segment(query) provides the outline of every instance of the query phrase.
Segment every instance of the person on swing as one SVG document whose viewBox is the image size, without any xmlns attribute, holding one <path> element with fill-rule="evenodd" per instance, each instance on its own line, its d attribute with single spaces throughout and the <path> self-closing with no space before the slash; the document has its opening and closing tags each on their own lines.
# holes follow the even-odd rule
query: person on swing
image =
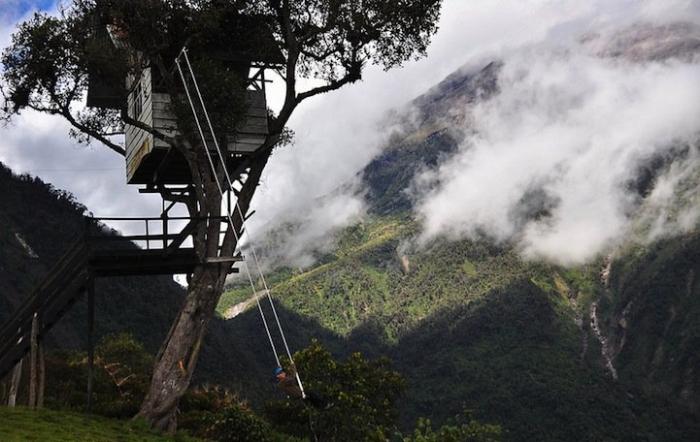
<svg viewBox="0 0 700 442">
<path fill-rule="evenodd" d="M 318 395 L 313 392 L 303 393 L 297 380 L 295 368 L 292 366 L 288 372 L 281 367 L 277 367 L 274 372 L 278 388 L 290 397 L 304 400 L 314 407 L 320 409 L 326 409 L 333 405 L 329 404 Z"/>
</svg>

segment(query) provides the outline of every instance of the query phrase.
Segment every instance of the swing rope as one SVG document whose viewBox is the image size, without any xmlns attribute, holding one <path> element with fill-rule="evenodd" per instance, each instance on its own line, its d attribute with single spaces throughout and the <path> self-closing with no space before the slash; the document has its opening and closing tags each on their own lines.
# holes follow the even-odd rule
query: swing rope
<svg viewBox="0 0 700 442">
<path fill-rule="evenodd" d="M 184 58 L 201 106 L 219 158 L 222 164 L 229 191 L 234 192 L 233 182 L 229 174 L 224 156 L 221 150 L 193 70 L 187 52 L 187 47 L 183 47 L 175 61 L 191 108 L 201 137 L 205 148 L 209 163 L 213 173 L 219 191 L 223 199 L 224 193 L 201 126 L 186 80 L 179 61 L 180 55 Z M 257 271 L 264 288 L 264 292 L 267 297 L 287 355 L 292 365 L 295 366 L 289 346 L 272 298 L 270 290 L 265 278 L 254 246 L 251 240 L 251 235 L 245 225 L 245 217 L 237 199 L 235 205 L 241 220 L 241 226 L 243 233 L 248 235 L 249 248 L 254 259 Z M 256 294 L 255 286 L 247 262 L 243 261 L 244 267 L 264 325 L 277 365 L 281 366 L 274 342 L 258 296 Z M 235 229 L 229 208 L 227 212 L 227 219 L 238 244 L 241 245 L 240 238 Z M 295 369 L 295 376 L 303 398 L 306 397 L 302 381 L 297 370 Z"/>
</svg>

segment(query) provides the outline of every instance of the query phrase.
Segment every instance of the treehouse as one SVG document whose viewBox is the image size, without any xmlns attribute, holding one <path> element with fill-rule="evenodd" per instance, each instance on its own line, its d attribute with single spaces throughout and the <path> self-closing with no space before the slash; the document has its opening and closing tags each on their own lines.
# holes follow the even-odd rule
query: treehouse
<svg viewBox="0 0 700 442">
<path fill-rule="evenodd" d="M 261 147 L 268 133 L 265 69 L 280 67 L 284 59 L 264 21 L 250 17 L 234 16 L 221 28 L 226 30 L 225 35 L 213 35 L 188 41 L 188 51 L 213 60 L 245 81 L 241 90 L 245 110 L 232 132 L 223 133 L 215 127 L 220 146 L 227 154 L 228 168 L 232 169 L 241 158 L 255 152 Z M 173 99 L 166 90 L 158 70 L 152 67 L 141 68 L 139 79 L 129 74 L 121 82 L 126 85 L 126 94 L 117 92 L 125 89 L 110 83 L 107 75 L 102 75 L 100 70 L 89 71 L 88 106 L 120 110 L 132 118 L 168 136 L 176 136 L 179 132 Z M 166 142 L 156 137 L 152 133 L 132 125 L 125 125 L 126 175 L 128 184 L 191 184 L 191 176 L 183 155 Z M 114 50 L 123 49 L 131 58 L 140 56 L 134 52 L 128 50 L 128 36 L 113 26 L 106 26 L 107 33 Z M 174 47 L 170 52 L 174 61 L 181 48 Z M 185 101 L 184 90 L 180 90 L 178 99 Z M 178 82 L 177 70 L 173 68 L 172 72 Z M 209 149 L 215 149 L 214 144 L 209 142 Z M 201 92 L 206 96 L 206 89 Z"/>
</svg>

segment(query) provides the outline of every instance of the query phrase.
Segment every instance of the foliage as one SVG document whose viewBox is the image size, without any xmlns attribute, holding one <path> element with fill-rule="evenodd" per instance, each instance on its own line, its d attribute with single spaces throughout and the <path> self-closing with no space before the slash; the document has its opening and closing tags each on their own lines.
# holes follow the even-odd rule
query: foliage
<svg viewBox="0 0 700 442">
<path fill-rule="evenodd" d="M 269 423 L 254 414 L 251 410 L 235 404 L 230 404 L 215 412 L 209 411 L 194 411 L 184 416 L 180 421 L 180 427 L 187 430 L 196 436 L 212 440 L 228 442 L 228 441 L 253 442 L 292 442 L 298 439 L 275 431 Z"/>
<path fill-rule="evenodd" d="M 167 437 L 148 428 L 144 421 L 122 421 L 64 411 L 56 411 L 44 409 L 36 410 L 31 410 L 20 407 L 14 408 L 0 407 L 0 440 L 9 442 L 32 441 L 75 442 L 105 442 L 109 441 L 132 442 L 164 442 L 169 441 L 194 442 L 198 440 L 180 433 L 176 435 Z"/>
<path fill-rule="evenodd" d="M 288 91 L 283 111 L 273 119 L 272 130 L 275 137 L 283 137 L 284 125 L 294 109 L 305 98 L 333 90 L 360 79 L 363 67 L 372 62 L 388 69 L 414 57 L 424 56 L 430 38 L 436 30 L 441 0 L 408 0 L 374 1 L 358 3 L 353 0 L 256 1 L 166 0 L 73 0 L 57 18 L 39 13 L 18 27 L 2 57 L 3 72 L 1 85 L 5 102 L 2 117 L 7 120 L 25 108 L 63 116 L 73 126 L 75 135 L 82 140 L 96 139 L 116 151 L 123 154 L 123 149 L 109 140 L 107 134 L 123 129 L 123 123 L 134 123 L 123 111 L 90 109 L 75 113 L 71 108 L 81 100 L 88 86 L 89 76 L 98 77 L 127 97 L 123 79 L 128 74 L 139 77 L 142 70 L 148 67 L 156 69 L 168 93 L 174 96 L 176 80 L 171 71 L 172 61 L 186 43 L 191 50 L 200 85 L 209 99 L 211 116 L 216 127 L 225 132 L 233 130 L 245 106 L 243 98 L 245 67 L 223 63 L 205 53 L 229 50 L 223 42 L 232 40 L 237 42 L 239 54 L 253 51 L 281 65 Z M 309 76 L 324 80 L 324 85 L 308 91 L 296 92 L 296 78 Z M 186 107 L 181 103 L 174 108 L 186 136 L 194 133 Z M 108 24 L 124 45 L 113 46 L 104 32 Z M 266 32 L 271 32 L 272 39 L 265 39 Z"/>
<path fill-rule="evenodd" d="M 295 361 L 304 383 L 309 400 L 290 399 L 270 402 L 265 406 L 265 414 L 275 426 L 287 433 L 315 440 L 385 440 L 395 424 L 396 416 L 395 406 L 404 388 L 404 381 L 401 376 L 390 368 L 388 360 L 384 359 L 369 361 L 356 352 L 343 362 L 337 361 L 317 342 L 313 342 L 310 346 L 295 355 Z"/>
<path fill-rule="evenodd" d="M 467 415 L 467 422 L 453 425 L 446 424 L 434 431 L 432 424 L 429 419 L 422 418 L 418 420 L 417 426 L 412 435 L 403 438 L 403 442 L 496 442 L 501 440 L 501 431 L 499 426 L 480 423 Z"/>
<path fill-rule="evenodd" d="M 94 412 L 109 417 L 129 418 L 138 411 L 138 407 L 146 392 L 154 359 L 133 336 L 123 333 L 122 334 L 106 336 L 95 348 L 95 364 L 93 390 Z M 87 376 L 87 358 L 84 353 L 52 354 L 48 358 L 47 404 L 53 407 L 80 410 L 84 409 L 86 400 L 85 387 Z"/>
</svg>

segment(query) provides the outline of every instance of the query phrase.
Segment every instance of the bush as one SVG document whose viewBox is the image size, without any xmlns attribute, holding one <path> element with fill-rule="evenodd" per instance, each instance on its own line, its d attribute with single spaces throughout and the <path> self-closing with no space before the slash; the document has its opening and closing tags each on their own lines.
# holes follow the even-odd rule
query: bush
<svg viewBox="0 0 700 442">
<path fill-rule="evenodd" d="M 309 347 L 298 353 L 295 357 L 298 369 L 303 378 L 307 394 L 315 397 L 316 404 L 312 405 L 299 399 L 290 399 L 269 402 L 265 408 L 265 414 L 275 426 L 286 433 L 312 440 L 387 440 L 387 434 L 391 434 L 395 428 L 396 412 L 395 405 L 404 388 L 404 380 L 398 373 L 390 369 L 388 360 L 367 361 L 360 353 L 354 353 L 344 362 L 335 361 L 328 351 L 317 342 L 313 342 Z"/>
<path fill-rule="evenodd" d="M 224 442 L 290 442 L 298 439 L 275 432 L 271 425 L 248 409 L 236 404 L 231 404 L 216 412 L 210 411 L 194 410 L 182 415 L 179 420 L 180 428 L 188 431 L 194 436 L 207 439 Z"/>
<path fill-rule="evenodd" d="M 495 425 L 483 424 L 473 419 L 467 414 L 467 423 L 451 425 L 445 425 L 434 431 L 430 419 L 421 418 L 418 422 L 417 426 L 412 435 L 403 438 L 403 442 L 496 442 L 501 440 L 501 430 L 499 426 Z"/>
<path fill-rule="evenodd" d="M 104 337 L 95 348 L 95 359 L 92 403 L 94 412 L 108 417 L 129 418 L 137 413 L 141 402 L 145 396 L 149 382 L 153 362 L 153 358 L 131 334 L 122 333 Z M 84 410 L 86 405 L 86 390 L 88 374 L 87 354 L 80 352 L 72 353 L 59 353 L 47 356 L 47 373 L 49 377 L 46 384 L 46 400 L 48 407 L 77 410 Z"/>
</svg>

